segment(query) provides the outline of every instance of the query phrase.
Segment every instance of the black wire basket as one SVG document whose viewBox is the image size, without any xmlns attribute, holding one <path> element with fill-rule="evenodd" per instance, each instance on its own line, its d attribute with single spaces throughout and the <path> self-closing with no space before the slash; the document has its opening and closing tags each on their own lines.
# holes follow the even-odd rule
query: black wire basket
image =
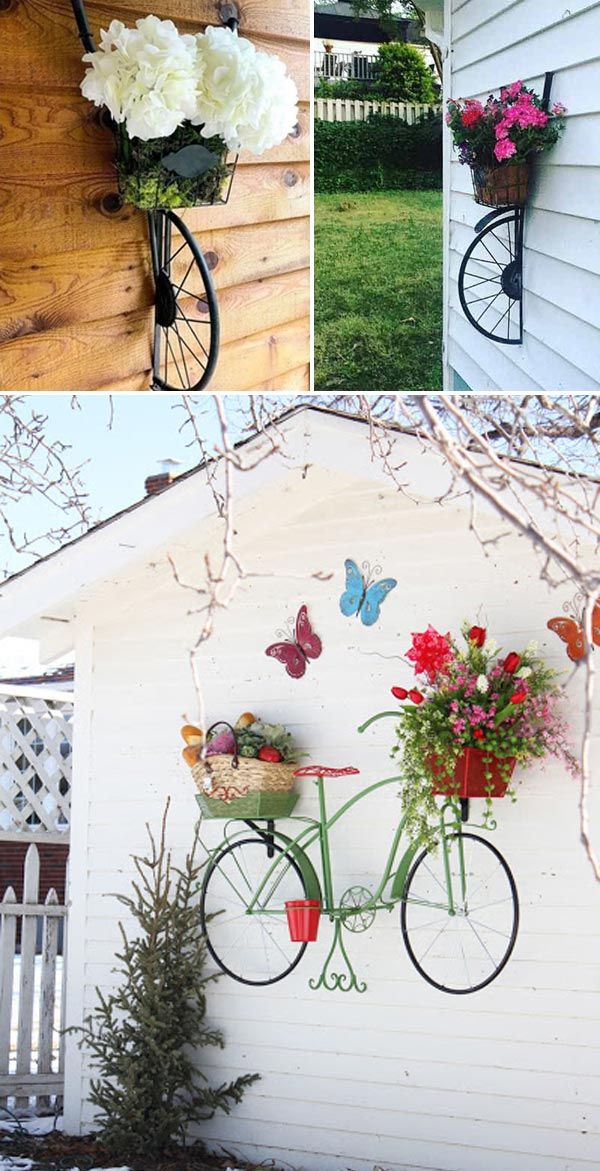
<svg viewBox="0 0 600 1171">
<path fill-rule="evenodd" d="M 138 138 L 130 138 L 123 124 L 114 126 L 117 150 L 116 164 L 120 194 L 125 202 L 145 211 L 167 210 L 199 206 L 225 204 L 229 199 L 238 155 L 232 157 L 225 143 L 220 137 L 204 138 L 201 133 L 202 127 L 185 123 L 168 137 L 144 141 Z"/>
</svg>

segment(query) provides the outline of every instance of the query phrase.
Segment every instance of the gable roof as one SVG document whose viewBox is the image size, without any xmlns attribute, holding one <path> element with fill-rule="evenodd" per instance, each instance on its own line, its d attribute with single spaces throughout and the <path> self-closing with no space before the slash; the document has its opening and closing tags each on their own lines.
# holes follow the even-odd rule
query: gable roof
<svg viewBox="0 0 600 1171">
<path fill-rule="evenodd" d="M 201 523 L 215 523 L 214 497 L 205 472 L 207 465 L 215 463 L 218 478 L 223 457 L 217 455 L 178 476 L 162 490 L 138 500 L 5 580 L 0 586 L 0 637 L 12 634 L 46 640 L 46 658 L 65 654 L 72 644 L 66 636 L 75 612 L 75 599 L 86 601 L 103 582 L 115 582 L 130 572 L 132 566 L 156 556 L 156 549 L 171 546 L 187 531 Z M 369 446 L 361 442 L 368 421 L 331 408 L 300 403 L 279 415 L 264 431 L 241 440 L 235 450 L 248 452 L 249 471 L 234 472 L 237 516 L 262 492 L 266 494 L 286 483 L 288 507 L 305 499 L 307 468 L 311 468 L 311 484 L 321 493 L 332 492 L 340 482 L 380 481 L 384 475 L 371 458 Z M 420 448 L 415 433 L 397 425 L 398 441 Z M 428 496 L 428 483 L 434 473 L 435 458 L 430 457 L 430 476 L 424 480 L 421 474 L 419 491 Z M 280 432 L 282 437 L 273 454 L 263 460 L 258 458 Z M 56 631 L 56 637 L 45 638 L 45 632 Z"/>
</svg>

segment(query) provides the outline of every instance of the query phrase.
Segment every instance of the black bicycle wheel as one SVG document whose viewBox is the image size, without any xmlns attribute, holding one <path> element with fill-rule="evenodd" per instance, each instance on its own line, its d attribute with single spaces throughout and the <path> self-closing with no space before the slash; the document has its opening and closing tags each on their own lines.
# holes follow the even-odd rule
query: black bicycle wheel
<svg viewBox="0 0 600 1171">
<path fill-rule="evenodd" d="M 285 901 L 307 898 L 306 886 L 300 868 L 294 859 L 288 856 L 275 870 L 260 900 L 261 912 L 246 913 L 248 905 L 273 863 L 275 855 L 285 853 L 280 846 L 257 837 L 236 841 L 226 847 L 209 863 L 203 883 L 200 906 L 201 922 L 209 952 L 222 971 L 241 983 L 258 986 L 272 984 L 286 977 L 298 964 L 306 948 L 306 943 L 295 943 L 290 940 L 285 909 Z"/>
<path fill-rule="evenodd" d="M 401 908 L 401 929 L 408 955 L 421 976 L 439 990 L 457 995 L 475 992 L 490 984 L 506 965 L 514 947 L 519 926 L 519 905 L 516 884 L 507 863 L 496 847 L 477 835 L 469 833 L 454 833 L 447 837 L 451 879 L 455 908 L 452 914 L 447 908 L 447 886 L 442 844 L 433 852 L 426 849 L 417 857 L 408 875 Z M 465 892 L 461 888 L 460 848 L 464 855 Z"/>
<path fill-rule="evenodd" d="M 522 316 L 522 212 L 518 209 L 493 219 L 475 238 L 465 253 L 459 272 L 458 285 L 460 302 L 466 317 L 478 331 L 495 342 L 512 345 L 521 344 L 523 335 Z"/>
<path fill-rule="evenodd" d="M 210 271 L 197 241 L 181 218 L 171 211 L 148 212 L 149 232 L 155 288 L 155 318 L 152 362 L 153 372 L 153 389 L 164 391 L 199 391 L 209 383 L 217 360 L 219 344 L 219 320 L 217 299 Z"/>
</svg>

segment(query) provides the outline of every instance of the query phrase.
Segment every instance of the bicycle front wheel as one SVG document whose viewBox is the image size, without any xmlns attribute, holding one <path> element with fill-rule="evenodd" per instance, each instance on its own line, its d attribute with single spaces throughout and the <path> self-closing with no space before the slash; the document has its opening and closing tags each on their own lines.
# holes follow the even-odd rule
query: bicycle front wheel
<svg viewBox="0 0 600 1171">
<path fill-rule="evenodd" d="M 454 908 L 450 911 L 443 844 L 439 843 L 435 851 L 425 850 L 417 857 L 408 875 L 401 908 L 401 930 L 409 957 L 422 977 L 439 990 L 453 994 L 468 994 L 484 988 L 498 976 L 510 958 L 517 936 L 519 921 L 519 905 L 516 884 L 506 861 L 495 847 L 479 836 L 469 833 L 454 833 L 446 837 L 449 869 Z"/>
<path fill-rule="evenodd" d="M 278 845 L 256 837 L 234 842 L 225 848 L 209 863 L 203 884 L 200 907 L 201 919 L 208 950 L 222 971 L 241 983 L 260 986 L 275 983 L 289 974 L 300 961 L 307 945 L 290 941 L 285 910 L 285 901 L 307 898 L 304 878 L 298 864 L 289 856 L 283 858 L 284 850 Z M 252 912 L 248 912 L 249 905 L 271 870 L 268 880 Z M 278 855 L 282 858 L 272 869 Z"/>
<path fill-rule="evenodd" d="M 194 236 L 181 218 L 174 213 L 161 210 L 149 213 L 149 231 L 155 287 L 155 319 L 152 361 L 153 369 L 153 389 L 165 391 L 198 391 L 206 387 L 213 373 L 219 351 L 219 318 L 216 294 L 207 262 Z"/>
</svg>

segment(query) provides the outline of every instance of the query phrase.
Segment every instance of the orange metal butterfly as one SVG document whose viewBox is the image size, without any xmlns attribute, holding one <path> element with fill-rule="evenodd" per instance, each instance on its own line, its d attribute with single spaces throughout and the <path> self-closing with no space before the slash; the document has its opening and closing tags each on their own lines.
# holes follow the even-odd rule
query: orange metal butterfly
<svg viewBox="0 0 600 1171">
<path fill-rule="evenodd" d="M 572 617 L 554 617 L 547 622 L 547 627 L 559 636 L 566 645 L 568 657 L 575 663 L 586 656 L 586 644 L 583 624 Z M 592 641 L 596 646 L 600 646 L 600 597 L 595 603 L 592 615 Z"/>
</svg>

